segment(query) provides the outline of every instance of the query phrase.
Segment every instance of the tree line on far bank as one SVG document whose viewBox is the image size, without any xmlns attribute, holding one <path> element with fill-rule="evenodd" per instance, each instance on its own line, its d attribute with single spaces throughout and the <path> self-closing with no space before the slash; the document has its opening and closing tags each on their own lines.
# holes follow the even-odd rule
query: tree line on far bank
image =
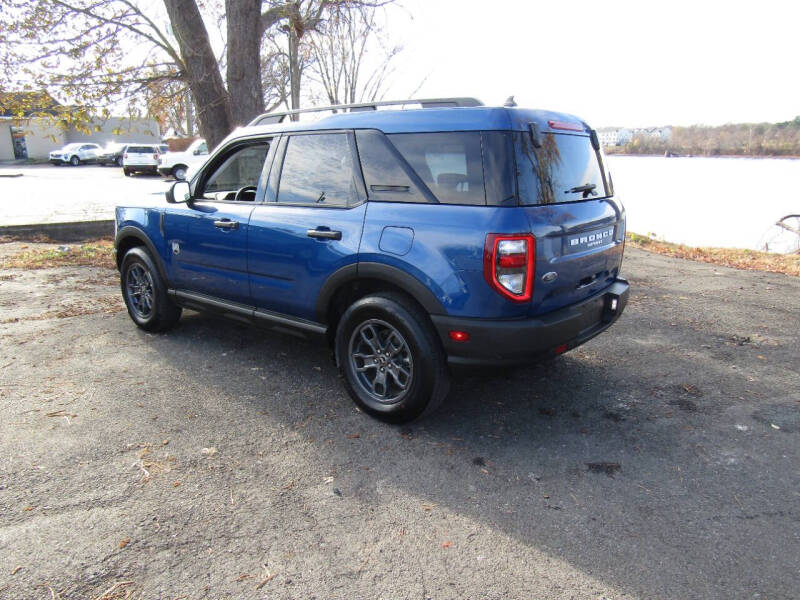
<svg viewBox="0 0 800 600">
<path fill-rule="evenodd" d="M 645 134 L 635 135 L 631 141 L 623 146 L 609 147 L 605 149 L 607 154 L 629 154 L 658 155 L 671 154 L 685 156 L 689 155 L 702 156 L 800 156 L 800 115 L 792 120 L 778 123 L 730 124 L 715 127 L 698 125 L 686 127 L 673 127 L 669 140 L 665 141 Z"/>
</svg>

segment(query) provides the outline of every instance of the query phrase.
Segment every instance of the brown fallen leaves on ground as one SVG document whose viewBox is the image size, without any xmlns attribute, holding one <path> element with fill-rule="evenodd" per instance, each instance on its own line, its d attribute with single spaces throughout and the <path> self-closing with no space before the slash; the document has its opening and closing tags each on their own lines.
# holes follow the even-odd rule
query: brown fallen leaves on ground
<svg viewBox="0 0 800 600">
<path fill-rule="evenodd" d="M 698 248 L 655 240 L 649 237 L 630 232 L 627 236 L 627 245 L 655 253 L 672 257 L 704 262 L 740 269 L 773 272 L 796 276 L 800 276 L 800 255 L 791 255 L 777 254 L 745 249 L 740 249 L 705 247 Z"/>
<path fill-rule="evenodd" d="M 23 251 L 0 259 L 0 268 L 37 269 L 65 266 L 91 266 L 116 269 L 113 252 L 113 242 L 109 240 L 99 240 L 82 244 L 67 244 L 54 248 L 27 248 Z"/>
</svg>

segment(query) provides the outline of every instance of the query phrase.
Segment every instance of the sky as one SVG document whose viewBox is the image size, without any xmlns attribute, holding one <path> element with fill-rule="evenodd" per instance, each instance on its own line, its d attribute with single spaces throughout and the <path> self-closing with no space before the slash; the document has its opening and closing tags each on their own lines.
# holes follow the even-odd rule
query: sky
<svg viewBox="0 0 800 600">
<path fill-rule="evenodd" d="M 512 94 L 520 106 L 557 110 L 578 115 L 596 127 L 610 126 L 713 125 L 735 122 L 786 121 L 800 115 L 800 46 L 798 42 L 800 0 L 744 2 L 707 0 L 655 2 L 649 1 L 585 0 L 532 1 L 518 0 L 400 0 L 403 6 L 387 11 L 387 31 L 404 45 L 403 63 L 386 98 L 392 99 L 410 94 L 424 81 L 414 97 L 475 96 L 487 104 L 499 105 Z"/>
</svg>

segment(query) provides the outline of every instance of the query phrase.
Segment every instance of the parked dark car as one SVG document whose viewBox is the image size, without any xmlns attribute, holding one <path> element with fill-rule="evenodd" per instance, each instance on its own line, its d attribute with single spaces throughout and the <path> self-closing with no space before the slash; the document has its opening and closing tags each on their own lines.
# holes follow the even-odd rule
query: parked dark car
<svg viewBox="0 0 800 600">
<path fill-rule="evenodd" d="M 423 110 L 376 110 L 381 103 L 335 107 L 339 112 L 313 123 L 282 121 L 286 114 L 265 114 L 226 138 L 187 182 L 176 182 L 167 194 L 167 205 L 148 200 L 116 208 L 116 249 L 123 296 L 132 320 L 145 331 L 163 331 L 177 324 L 183 307 L 213 311 L 270 328 L 328 340 L 350 396 L 365 413 L 390 422 L 406 422 L 431 411 L 447 396 L 452 367 L 520 364 L 553 357 L 576 347 L 609 328 L 623 312 L 629 295 L 629 284 L 620 276 L 625 234 L 625 212 L 614 191 L 596 133 L 581 119 L 565 114 L 511 107 L 485 107 L 474 99 L 418 100 Z"/>
<path fill-rule="evenodd" d="M 97 163 L 103 166 L 112 165 L 120 167 L 123 165 L 123 155 L 129 143 L 111 142 L 101 149 L 97 157 Z"/>
</svg>

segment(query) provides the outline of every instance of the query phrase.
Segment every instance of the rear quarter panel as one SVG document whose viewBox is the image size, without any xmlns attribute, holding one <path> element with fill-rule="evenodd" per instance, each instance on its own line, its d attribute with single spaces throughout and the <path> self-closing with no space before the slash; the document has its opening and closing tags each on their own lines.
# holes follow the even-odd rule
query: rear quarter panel
<svg viewBox="0 0 800 600">
<path fill-rule="evenodd" d="M 483 276 L 483 251 L 487 233 L 513 233 L 528 232 L 531 226 L 523 209 L 513 207 L 460 206 L 454 205 L 369 202 L 366 215 L 358 262 L 370 262 L 386 264 L 403 270 L 412 275 L 430 290 L 450 316 L 493 318 L 520 318 L 528 313 L 528 305 L 509 302 L 489 287 Z M 409 251 L 401 256 L 381 248 L 381 237 L 386 227 L 413 228 L 413 242 Z M 392 249 L 385 242 L 382 247 Z"/>
</svg>

